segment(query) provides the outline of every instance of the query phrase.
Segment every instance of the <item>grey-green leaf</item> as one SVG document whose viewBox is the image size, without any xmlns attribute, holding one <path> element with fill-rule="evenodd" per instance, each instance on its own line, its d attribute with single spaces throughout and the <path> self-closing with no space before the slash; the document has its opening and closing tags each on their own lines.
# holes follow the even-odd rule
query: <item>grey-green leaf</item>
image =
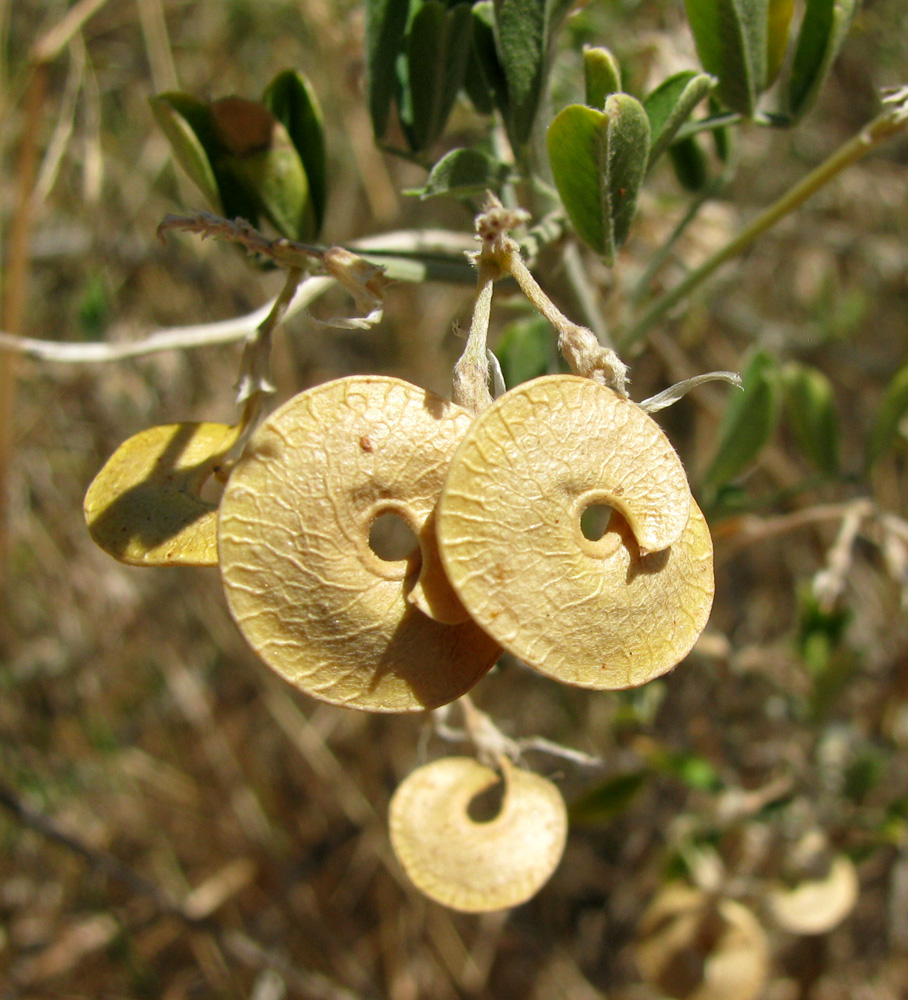
<svg viewBox="0 0 908 1000">
<path fill-rule="evenodd" d="M 702 192 L 709 181 L 709 172 L 707 158 L 697 135 L 691 135 L 669 146 L 668 153 L 676 176 L 683 189 L 693 192 Z"/>
<path fill-rule="evenodd" d="M 803 116 L 811 107 L 842 45 L 853 20 L 859 0 L 807 0 L 788 84 L 787 101 L 788 110 L 795 119 Z"/>
<path fill-rule="evenodd" d="M 908 412 L 908 364 L 898 371 L 889 384 L 878 407 L 870 433 L 867 450 L 867 465 L 870 466 L 889 452 L 899 436 L 900 425 Z"/>
<path fill-rule="evenodd" d="M 702 481 L 706 487 L 716 490 L 730 482 L 751 466 L 769 439 L 775 427 L 778 413 L 778 394 L 775 361 L 764 352 L 760 351 L 754 355 L 743 374 L 741 391 L 732 393 L 719 430 L 717 448 Z"/>
<path fill-rule="evenodd" d="M 604 47 L 584 46 L 583 54 L 585 89 L 585 102 L 588 106 L 602 110 L 607 96 L 621 91 L 621 77 L 620 66 L 611 51 Z"/>
<path fill-rule="evenodd" d="M 403 40 L 410 7 L 408 0 L 366 0 L 365 9 L 366 72 L 368 91 L 368 103 L 374 134 L 377 140 L 384 136 L 396 85 L 396 61 L 403 47 Z"/>
<path fill-rule="evenodd" d="M 509 174 L 509 167 L 479 150 L 470 148 L 457 148 L 448 153 L 432 167 L 424 188 L 406 193 L 417 194 L 423 199 L 441 195 L 447 195 L 459 198 L 472 198 L 488 190 L 498 191 Z"/>
<path fill-rule="evenodd" d="M 309 83 L 303 75 L 295 71 L 287 70 L 277 75 L 268 86 L 263 96 L 263 103 L 285 127 L 301 160 L 306 174 L 315 222 L 315 230 L 311 233 L 303 233 L 304 238 L 314 237 L 323 223 L 327 193 L 327 174 L 323 116 L 316 97 Z"/>
<path fill-rule="evenodd" d="M 167 138 L 176 159 L 199 189 L 211 208 L 221 213 L 224 209 L 211 160 L 216 144 L 214 125 L 210 105 L 186 93 L 168 92 L 152 97 L 149 103 L 155 119 Z"/>
<path fill-rule="evenodd" d="M 467 4 L 458 4 L 449 10 L 440 0 L 427 0 L 412 19 L 407 39 L 407 81 L 411 119 L 409 126 L 410 140 L 415 151 L 426 149 L 440 137 L 463 81 L 471 44 L 471 12 Z"/>
<path fill-rule="evenodd" d="M 569 7 L 567 0 L 494 0 L 495 26 L 497 49 L 507 82 L 508 106 L 505 122 L 510 140 L 517 150 L 522 149 L 529 140 L 536 119 L 548 69 L 550 35 Z"/>
<path fill-rule="evenodd" d="M 652 138 L 648 166 L 648 170 L 669 146 L 680 128 L 687 120 L 693 110 L 709 93 L 716 83 L 716 78 L 708 74 L 691 71 L 685 71 L 668 78 L 644 99 L 643 105 L 649 118 Z"/>
<path fill-rule="evenodd" d="M 572 105 L 562 110 L 550 124 L 547 136 L 548 152 L 554 180 L 577 235 L 610 264 L 614 262 L 615 254 L 627 237 L 633 217 L 649 154 L 650 131 L 649 120 L 640 102 L 626 94 L 613 94 L 606 100 L 604 110 L 600 111 L 581 105 Z"/>
<path fill-rule="evenodd" d="M 688 19 L 699 57 L 704 69 L 718 79 L 716 93 L 725 106 L 748 117 L 752 116 L 767 76 L 767 41 L 769 0 L 685 0 Z"/>
<path fill-rule="evenodd" d="M 837 475 L 839 468 L 839 420 L 836 412 L 833 389 L 827 377 L 816 368 L 791 361 L 782 371 L 782 383 L 785 391 L 786 417 L 800 451 L 805 455 L 822 475 L 832 477 Z"/>
</svg>

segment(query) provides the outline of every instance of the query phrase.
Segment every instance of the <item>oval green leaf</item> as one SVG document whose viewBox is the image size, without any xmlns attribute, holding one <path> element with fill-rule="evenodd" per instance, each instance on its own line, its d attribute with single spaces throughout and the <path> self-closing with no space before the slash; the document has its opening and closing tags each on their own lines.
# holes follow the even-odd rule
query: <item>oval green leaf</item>
<svg viewBox="0 0 908 1000">
<path fill-rule="evenodd" d="M 768 15 L 769 0 L 685 0 L 686 11 L 698 54 L 704 69 L 718 79 L 716 94 L 725 106 L 748 117 L 753 115 L 766 78 Z"/>
<path fill-rule="evenodd" d="M 406 44 L 407 62 L 406 82 L 407 96 L 401 105 L 408 110 L 407 133 L 412 150 L 417 151 L 428 148 L 441 136 L 459 90 L 463 82 L 470 50 L 471 36 L 471 9 L 463 3 L 449 9 L 439 0 L 426 0 L 411 22 Z"/>
<path fill-rule="evenodd" d="M 199 189 L 210 207 L 218 212 L 226 210 L 223 205 L 211 160 L 217 153 L 217 143 L 210 105 L 186 93 L 170 92 L 152 97 L 149 102 L 153 115 L 169 142 L 175 158 Z"/>
<path fill-rule="evenodd" d="M 788 85 L 787 106 L 792 118 L 802 117 L 811 107 L 842 45 L 853 20 L 859 0 L 807 0 Z"/>
<path fill-rule="evenodd" d="M 794 7 L 794 0 L 769 0 L 767 28 L 767 52 L 765 88 L 769 87 L 777 77 L 783 61 L 788 41 L 790 25 Z"/>
<path fill-rule="evenodd" d="M 268 86 L 263 96 L 263 104 L 284 126 L 302 162 L 305 172 L 315 220 L 315 230 L 310 234 L 304 234 L 304 238 L 315 237 L 323 222 L 327 195 L 327 173 L 323 115 L 314 92 L 305 77 L 296 71 L 288 70 L 277 75 Z"/>
<path fill-rule="evenodd" d="M 764 352 L 760 351 L 753 356 L 742 377 L 742 392 L 732 392 L 719 430 L 716 450 L 703 478 L 703 485 L 715 491 L 734 479 L 751 466 L 769 439 L 775 427 L 778 410 L 776 367 L 774 360 Z"/>
<path fill-rule="evenodd" d="M 365 11 L 366 72 L 368 95 L 368 105 L 375 138 L 379 140 L 384 136 L 396 85 L 396 61 L 403 47 L 404 34 L 411 4 L 403 0 L 366 0 Z"/>
<path fill-rule="evenodd" d="M 570 105 L 559 113 L 549 127 L 547 136 L 548 152 L 554 180 L 571 221 L 580 238 L 612 265 L 616 253 L 627 237 L 636 208 L 637 199 L 649 156 L 650 130 L 649 120 L 640 102 L 627 94 L 613 94 L 606 100 L 604 110 L 600 111 L 581 105 Z"/>
<path fill-rule="evenodd" d="M 716 84 L 716 78 L 704 73 L 685 71 L 668 78 L 644 99 L 643 104 L 650 121 L 652 138 L 648 164 L 648 170 L 669 146 L 680 128 L 687 120 L 695 107 L 706 97 Z"/>
<path fill-rule="evenodd" d="M 908 364 L 898 371 L 889 384 L 878 407 L 869 437 L 867 451 L 867 463 L 868 467 L 886 455 L 892 448 L 899 436 L 899 429 L 908 409 Z"/>
<path fill-rule="evenodd" d="M 833 389 L 827 377 L 818 369 L 791 361 L 782 371 L 782 382 L 785 394 L 785 407 L 787 420 L 800 450 L 823 476 L 835 477 L 839 470 L 839 423 L 835 405 Z"/>
<path fill-rule="evenodd" d="M 488 190 L 498 191 L 510 172 L 509 167 L 477 149 L 459 148 L 450 151 L 432 167 L 425 186 L 421 189 L 408 191 L 407 194 L 416 194 L 423 199 L 445 194 L 457 198 L 472 198 Z"/>
<path fill-rule="evenodd" d="M 621 77 L 620 66 L 611 51 L 604 47 L 584 46 L 583 55 L 585 90 L 585 102 L 588 106 L 598 109 L 603 109 L 607 96 L 621 91 Z"/>
</svg>

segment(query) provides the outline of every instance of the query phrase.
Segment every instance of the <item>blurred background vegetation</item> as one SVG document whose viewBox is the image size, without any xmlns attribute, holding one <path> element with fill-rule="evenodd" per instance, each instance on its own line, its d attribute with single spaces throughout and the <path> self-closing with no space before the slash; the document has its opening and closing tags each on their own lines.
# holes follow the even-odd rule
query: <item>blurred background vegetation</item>
<svg viewBox="0 0 908 1000">
<path fill-rule="evenodd" d="M 151 424 L 190 419 L 232 420 L 239 347 L 214 347 L 89 367 L 3 358 L 7 546 L 0 628 L 0 995 L 7 997 L 444 998 L 472 997 L 652 1000 L 691 993 L 697 969 L 647 985 L 635 956 L 644 910 L 670 878 L 710 886 L 752 910 L 768 938 L 767 1000 L 894 1000 L 908 995 L 908 560 L 874 513 L 837 547 L 853 501 L 871 498 L 874 512 L 906 513 L 905 434 L 868 476 L 862 467 L 868 429 L 887 383 L 908 358 L 908 143 L 903 137 L 842 175 L 658 328 L 632 363 L 632 395 L 639 400 L 692 373 L 745 367 L 754 351 L 815 366 L 831 381 L 845 475 L 817 478 L 792 421 L 780 427 L 713 521 L 718 591 L 710 626 L 690 657 L 670 675 L 633 692 L 594 693 L 558 686 L 506 658 L 473 694 L 509 735 L 539 735 L 602 759 L 596 768 L 531 753 L 528 764 L 558 781 L 576 816 L 561 868 L 535 900 L 509 913 L 462 917 L 422 898 L 403 878 L 387 847 L 388 796 L 415 764 L 452 750 L 424 719 L 374 716 L 314 704 L 271 675 L 246 648 L 229 617 L 215 570 L 137 570 L 117 564 L 89 541 L 81 501 L 91 478 L 121 440 Z M 425 180 L 421 168 L 376 151 L 364 99 L 362 6 L 325 0 L 102 0 L 48 67 L 37 145 L 40 157 L 21 333 L 72 343 L 137 339 L 158 328 L 230 318 L 251 311 L 280 289 L 279 274 L 253 269 L 232 249 L 184 236 L 154 237 L 163 215 L 204 206 L 175 165 L 147 104 L 151 94 L 178 87 L 201 97 L 257 96 L 277 72 L 290 66 L 308 74 L 325 110 L 331 186 L 323 238 L 338 243 L 390 229 L 447 227 L 469 234 L 472 218 L 462 205 L 401 195 Z M 908 36 L 898 0 L 866 0 L 816 109 L 796 132 L 741 128 L 735 180 L 704 209 L 657 280 L 666 287 L 851 135 L 879 111 L 878 88 L 908 82 Z M 317 382 L 358 371 L 391 373 L 445 394 L 469 316 L 470 286 L 396 284 L 388 293 L 384 321 L 372 331 L 333 331 L 297 315 L 276 338 L 274 364 L 279 401 Z M 659 0 L 590 1 L 567 25 L 556 64 L 556 83 L 576 97 L 581 41 L 606 43 L 641 89 L 696 63 L 680 4 Z M 32 56 L 68 8 L 52 0 L 0 1 L 0 229 L 7 310 Z M 609 320 L 626 318 L 626 294 L 686 205 L 667 165 L 648 184 L 634 229 L 613 273 L 591 261 L 589 283 Z M 697 486 L 711 457 L 729 390 L 707 386 L 660 416 Z M 860 893 L 840 914 L 822 894 L 810 909 L 828 916 L 806 934 L 778 915 L 777 893 L 808 878 L 822 882 L 841 857 L 855 867 Z M 536 274 L 568 311 L 573 308 L 557 249 L 540 258 Z M 445 142 L 468 144 L 479 124 L 465 104 L 457 108 Z M 521 315 L 504 300 L 492 317 L 497 338 Z M 841 584 L 831 596 L 814 585 L 831 558 Z M 710 951 L 701 939 L 686 960 Z"/>
</svg>

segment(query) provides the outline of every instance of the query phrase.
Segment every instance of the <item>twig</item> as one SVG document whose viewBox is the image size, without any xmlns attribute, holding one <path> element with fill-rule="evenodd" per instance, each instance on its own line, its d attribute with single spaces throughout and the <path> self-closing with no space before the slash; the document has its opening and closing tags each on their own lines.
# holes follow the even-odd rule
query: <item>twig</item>
<svg viewBox="0 0 908 1000">
<path fill-rule="evenodd" d="M 654 302 L 634 324 L 617 338 L 619 349 L 624 352 L 636 345 L 652 327 L 726 262 L 746 250 L 757 238 L 798 207 L 845 169 L 860 160 L 879 145 L 902 130 L 908 120 L 908 87 L 887 92 L 884 101 L 890 106 L 857 134 L 760 214 L 733 238 L 673 288 Z"/>
</svg>

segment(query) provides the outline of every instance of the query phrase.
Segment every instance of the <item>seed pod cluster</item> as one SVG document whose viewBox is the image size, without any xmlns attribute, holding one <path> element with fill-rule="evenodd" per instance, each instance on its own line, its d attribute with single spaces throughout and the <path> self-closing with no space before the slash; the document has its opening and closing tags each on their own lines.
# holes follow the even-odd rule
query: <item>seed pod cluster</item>
<svg viewBox="0 0 908 1000">
<path fill-rule="evenodd" d="M 92 536 L 111 554 L 134 563 L 218 565 L 232 617 L 251 646 L 270 667 L 301 690 L 325 702 L 376 712 L 414 712 L 439 707 L 462 696 L 490 669 L 504 648 L 551 678 L 590 689 L 630 688 L 663 674 L 685 656 L 706 624 L 713 596 L 711 540 L 679 459 L 657 424 L 636 404 L 589 378 L 561 375 L 538 378 L 504 394 L 478 415 L 399 379 L 372 375 L 343 378 L 304 391 L 273 412 L 251 436 L 231 470 L 218 507 L 200 499 L 204 478 L 223 469 L 242 439 L 241 428 L 202 424 L 156 428 L 130 439 L 100 472 L 85 501 Z M 397 791 L 391 809 L 392 843 L 403 867 L 425 894 L 453 908 L 476 911 L 515 905 L 534 894 L 556 867 L 565 844 L 566 814 L 559 790 L 544 779 L 502 763 L 505 790 L 498 818 L 482 824 L 469 817 L 469 801 L 496 781 L 496 773 L 470 759 L 449 759 L 418 769 Z M 373 527 L 388 514 L 402 520 L 412 534 L 412 551 L 384 557 L 372 542 Z M 612 509 L 602 537 L 587 537 L 580 520 L 591 505 Z"/>
</svg>

